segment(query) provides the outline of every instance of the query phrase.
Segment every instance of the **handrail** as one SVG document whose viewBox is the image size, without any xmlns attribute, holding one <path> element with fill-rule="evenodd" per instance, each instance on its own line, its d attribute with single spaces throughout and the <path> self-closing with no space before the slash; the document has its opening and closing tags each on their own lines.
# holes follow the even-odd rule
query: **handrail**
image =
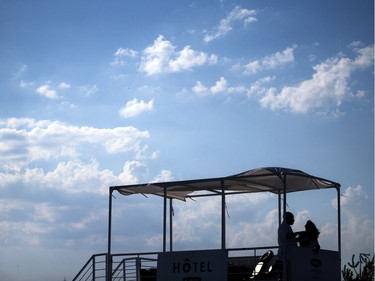
<svg viewBox="0 0 375 281">
<path fill-rule="evenodd" d="M 111 269 L 112 275 L 112 281 L 121 280 L 133 280 L 137 281 L 140 280 L 140 273 L 141 269 L 152 269 L 154 266 L 144 266 L 144 263 L 157 262 L 157 256 L 161 252 L 140 252 L 136 253 L 119 253 L 111 255 L 113 269 Z M 99 254 L 95 254 L 91 256 L 74 278 L 73 281 L 85 281 L 106 280 L 107 270 L 107 260 L 108 256 L 107 253 L 101 253 Z M 280 248 L 277 246 L 265 246 L 261 247 L 253 247 L 231 248 L 227 248 L 228 254 L 228 259 L 237 258 L 242 258 L 251 257 L 255 258 L 260 256 L 259 251 Z M 245 252 L 244 255 L 235 255 L 239 252 Z M 97 275 L 97 272 L 103 272 L 103 274 Z M 156 264 L 154 269 L 158 268 Z M 100 260 L 97 258 L 103 258 Z"/>
<path fill-rule="evenodd" d="M 106 264 L 107 254 L 105 253 L 102 253 L 98 254 L 93 254 L 73 279 L 73 281 L 83 281 L 94 280 L 98 278 L 103 278 L 106 276 L 96 276 L 96 272 L 105 270 Z M 103 264 L 104 262 L 104 268 L 97 268 L 96 265 L 100 265 Z M 104 257 L 104 260 L 98 261 L 97 260 L 98 257 Z"/>
</svg>

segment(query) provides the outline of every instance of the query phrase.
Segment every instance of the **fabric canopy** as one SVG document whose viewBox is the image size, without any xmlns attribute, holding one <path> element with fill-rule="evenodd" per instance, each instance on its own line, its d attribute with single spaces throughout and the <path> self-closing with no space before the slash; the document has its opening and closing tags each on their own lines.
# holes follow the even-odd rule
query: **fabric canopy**
<svg viewBox="0 0 375 281">
<path fill-rule="evenodd" d="M 263 192 L 269 192 L 277 194 L 284 192 L 288 193 L 292 192 L 317 189 L 334 188 L 339 188 L 341 184 L 328 180 L 310 175 L 302 171 L 293 169 L 277 167 L 267 167 L 250 170 L 239 174 L 226 177 L 166 182 L 157 182 L 141 184 L 118 186 L 113 186 L 111 190 L 116 190 L 123 195 L 142 194 L 151 194 L 184 200 L 188 197 L 194 197 L 194 194 L 203 191 L 209 194 L 222 194 L 223 189 L 226 194 L 242 192 L 246 193 Z"/>
</svg>

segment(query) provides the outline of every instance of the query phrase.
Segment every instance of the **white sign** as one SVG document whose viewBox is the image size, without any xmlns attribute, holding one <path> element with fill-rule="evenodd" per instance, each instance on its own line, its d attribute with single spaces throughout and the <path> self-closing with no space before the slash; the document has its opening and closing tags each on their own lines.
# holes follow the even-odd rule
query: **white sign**
<svg viewBox="0 0 375 281">
<path fill-rule="evenodd" d="M 227 268 L 228 266 L 227 261 L 228 255 L 227 250 L 203 250 L 201 251 L 188 251 L 170 252 L 160 253 L 158 257 L 157 281 L 227 281 Z"/>
</svg>

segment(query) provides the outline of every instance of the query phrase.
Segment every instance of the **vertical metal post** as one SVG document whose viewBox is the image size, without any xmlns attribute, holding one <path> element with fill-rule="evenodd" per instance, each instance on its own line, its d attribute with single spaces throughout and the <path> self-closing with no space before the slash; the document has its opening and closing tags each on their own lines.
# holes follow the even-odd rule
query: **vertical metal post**
<svg viewBox="0 0 375 281">
<path fill-rule="evenodd" d="M 135 261 L 136 263 L 136 281 L 140 281 L 141 279 L 140 271 L 141 269 L 141 260 L 138 256 Z"/>
<path fill-rule="evenodd" d="M 222 204 L 221 209 L 222 207 L 221 220 L 221 249 L 223 249 L 223 251 L 226 247 L 226 227 L 225 210 L 226 204 L 225 193 L 224 180 L 221 180 L 222 200 Z"/>
<path fill-rule="evenodd" d="M 337 199 L 338 217 L 338 246 L 339 258 L 341 262 L 341 209 L 340 192 L 340 186 L 338 186 L 337 189 Z"/>
<path fill-rule="evenodd" d="M 170 198 L 169 201 L 170 205 L 169 212 L 169 220 L 170 224 L 169 228 L 170 226 L 169 232 L 170 236 L 169 240 L 170 238 L 170 245 L 169 249 L 171 253 L 173 250 L 173 209 L 172 200 L 174 199 Z"/>
<path fill-rule="evenodd" d="M 96 270 L 96 260 L 95 262 L 96 256 L 93 256 L 93 257 L 92 261 L 93 259 L 92 272 L 92 279 L 95 280 Z"/>
<path fill-rule="evenodd" d="M 282 251 L 283 251 L 283 280 L 285 280 L 289 281 L 287 278 L 288 274 L 287 271 L 289 267 L 287 264 L 287 256 L 286 247 L 285 243 L 284 243 Z M 286 188 L 287 190 L 286 179 L 286 174 L 282 174 L 283 186 L 283 217 L 285 220 L 286 211 L 286 207 L 287 205 L 286 200 L 287 195 Z"/>
<path fill-rule="evenodd" d="M 281 192 L 279 189 L 278 198 L 278 219 L 279 227 L 282 221 L 281 206 Z"/>
<path fill-rule="evenodd" d="M 166 215 L 167 201 L 167 191 L 165 186 L 164 188 L 163 205 L 163 252 L 166 252 L 166 219 L 167 213 Z"/>
<path fill-rule="evenodd" d="M 108 240 L 107 259 L 106 267 L 107 271 L 106 278 L 107 281 L 111 281 L 112 279 L 112 265 L 111 246 L 111 240 L 112 216 L 112 197 L 113 187 L 110 187 L 109 190 L 109 207 L 108 212 L 109 210 L 108 219 Z"/>
<path fill-rule="evenodd" d="M 122 262 L 123 272 L 123 281 L 127 280 L 126 279 L 126 263 L 124 258 Z"/>
</svg>

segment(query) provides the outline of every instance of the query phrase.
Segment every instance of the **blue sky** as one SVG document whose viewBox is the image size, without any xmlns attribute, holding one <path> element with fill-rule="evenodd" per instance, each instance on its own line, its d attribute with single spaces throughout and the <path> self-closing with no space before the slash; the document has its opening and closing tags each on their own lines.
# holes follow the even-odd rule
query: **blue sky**
<svg viewBox="0 0 375 281">
<path fill-rule="evenodd" d="M 92 254 L 106 251 L 108 186 L 158 180 L 175 180 L 225 176 L 264 166 L 277 166 L 294 168 L 341 183 L 343 258 L 345 262 L 354 253 L 372 253 L 374 248 L 374 112 L 373 1 L 228 1 L 142 1 L 46 1 L 0 0 L 0 80 L 0 275 L 9 281 L 71 279 Z M 113 248 L 115 252 L 161 249 L 161 199 L 115 196 Z M 277 244 L 276 235 L 265 236 L 264 233 L 276 233 L 276 198 L 267 194 L 228 200 L 228 246 L 239 247 Z M 179 249 L 216 247 L 219 238 L 216 200 L 179 203 L 175 206 L 175 247 Z M 335 192 L 292 194 L 287 205 L 296 216 L 295 230 L 301 229 L 307 219 L 313 219 L 321 231 L 322 248 L 335 249 Z"/>
</svg>

